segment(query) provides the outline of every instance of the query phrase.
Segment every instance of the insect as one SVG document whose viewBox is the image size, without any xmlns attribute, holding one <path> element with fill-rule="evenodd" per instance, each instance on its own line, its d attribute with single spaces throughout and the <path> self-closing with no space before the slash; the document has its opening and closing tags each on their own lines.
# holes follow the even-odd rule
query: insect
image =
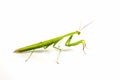
<svg viewBox="0 0 120 80">
<path fill-rule="evenodd" d="M 58 47 L 56 47 L 56 44 L 64 38 L 67 37 L 69 37 L 65 43 L 65 46 L 69 47 L 74 46 L 81 44 L 82 44 L 83 48 L 83 51 L 86 45 L 85 40 L 79 40 L 75 42 L 71 43 L 72 38 L 75 34 L 80 35 L 81 32 L 79 31 L 73 31 L 75 32 L 71 32 L 67 34 L 54 38 L 40 42 L 27 46 L 20 48 L 14 51 L 15 53 L 19 53 L 31 50 L 36 50 L 34 49 L 42 48 L 46 49 L 50 46 L 53 45 L 53 49 L 54 48 L 59 50 L 59 54 L 57 58 L 56 62 L 59 63 L 58 60 L 60 55 L 61 49 Z M 86 25 L 81 29 L 81 30 L 90 24 L 90 23 Z M 31 54 L 26 61 L 29 59 L 33 52 L 31 52 Z"/>
</svg>

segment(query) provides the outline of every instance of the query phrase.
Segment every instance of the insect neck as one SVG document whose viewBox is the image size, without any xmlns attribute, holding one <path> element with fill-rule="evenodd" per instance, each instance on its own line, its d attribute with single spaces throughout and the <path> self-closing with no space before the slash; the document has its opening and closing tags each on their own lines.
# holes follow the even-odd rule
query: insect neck
<svg viewBox="0 0 120 80">
<path fill-rule="evenodd" d="M 63 37 L 71 36 L 75 34 L 78 34 L 79 36 L 80 32 L 81 31 L 76 31 L 63 35 Z"/>
</svg>

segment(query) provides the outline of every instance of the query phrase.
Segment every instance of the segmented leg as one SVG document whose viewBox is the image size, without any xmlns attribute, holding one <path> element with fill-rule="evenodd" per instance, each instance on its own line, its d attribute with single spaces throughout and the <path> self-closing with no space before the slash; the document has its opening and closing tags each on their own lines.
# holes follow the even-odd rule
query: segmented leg
<svg viewBox="0 0 120 80">
<path fill-rule="evenodd" d="M 25 61 L 26 62 L 29 60 L 32 55 L 34 51 L 35 50 L 33 50 Z"/>
<path fill-rule="evenodd" d="M 27 62 L 29 60 L 32 55 L 34 51 L 34 48 L 33 50 L 30 54 L 29 57 L 24 61 Z M 43 47 L 44 49 L 48 48 L 51 44 Z"/>
<path fill-rule="evenodd" d="M 52 46 L 52 43 L 46 46 L 43 46 L 44 49 L 47 49 L 51 44 Z"/>
<path fill-rule="evenodd" d="M 80 42 L 83 46 L 83 52 L 86 45 L 85 41 L 84 40 L 80 40 L 72 43 L 70 43 L 73 36 L 74 35 L 70 36 L 68 40 L 66 41 L 65 46 L 70 46 L 68 47 L 73 46 L 80 44 Z"/>
<path fill-rule="evenodd" d="M 58 50 L 59 50 L 59 53 L 56 60 L 56 63 L 59 64 L 59 60 L 58 62 L 60 55 L 61 51 L 60 46 L 56 47 L 55 45 L 59 42 L 57 42 L 53 44 L 53 47 Z"/>
</svg>

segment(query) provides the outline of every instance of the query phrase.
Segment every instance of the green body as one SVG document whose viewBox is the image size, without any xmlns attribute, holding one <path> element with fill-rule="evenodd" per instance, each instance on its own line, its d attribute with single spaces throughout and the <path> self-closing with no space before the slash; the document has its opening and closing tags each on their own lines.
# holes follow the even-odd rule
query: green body
<svg viewBox="0 0 120 80">
<path fill-rule="evenodd" d="M 53 44 L 53 47 L 56 48 L 55 46 L 57 43 L 58 42 L 64 38 L 70 36 L 68 40 L 66 41 L 65 46 L 73 46 L 77 45 L 81 43 L 83 44 L 83 49 L 85 46 L 85 41 L 84 40 L 80 40 L 76 42 L 72 43 L 70 43 L 71 40 L 74 34 L 78 34 L 79 36 L 80 32 L 79 31 L 75 31 L 70 33 L 69 33 L 62 36 L 61 36 L 47 40 L 40 42 L 38 42 L 38 43 L 27 46 L 20 48 L 14 51 L 15 52 L 17 53 L 26 51 L 35 49 L 40 48 L 44 48 L 45 49 L 49 47 L 49 46 Z"/>
</svg>

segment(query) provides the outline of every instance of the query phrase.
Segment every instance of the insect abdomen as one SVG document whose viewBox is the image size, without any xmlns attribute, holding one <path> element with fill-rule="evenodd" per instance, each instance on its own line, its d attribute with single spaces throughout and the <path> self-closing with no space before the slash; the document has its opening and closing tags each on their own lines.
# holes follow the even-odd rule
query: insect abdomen
<svg viewBox="0 0 120 80">
<path fill-rule="evenodd" d="M 40 48 L 44 46 L 41 41 L 40 43 L 39 41 L 39 43 L 34 44 L 20 48 L 14 51 L 16 53 L 22 52 L 35 49 Z"/>
</svg>

